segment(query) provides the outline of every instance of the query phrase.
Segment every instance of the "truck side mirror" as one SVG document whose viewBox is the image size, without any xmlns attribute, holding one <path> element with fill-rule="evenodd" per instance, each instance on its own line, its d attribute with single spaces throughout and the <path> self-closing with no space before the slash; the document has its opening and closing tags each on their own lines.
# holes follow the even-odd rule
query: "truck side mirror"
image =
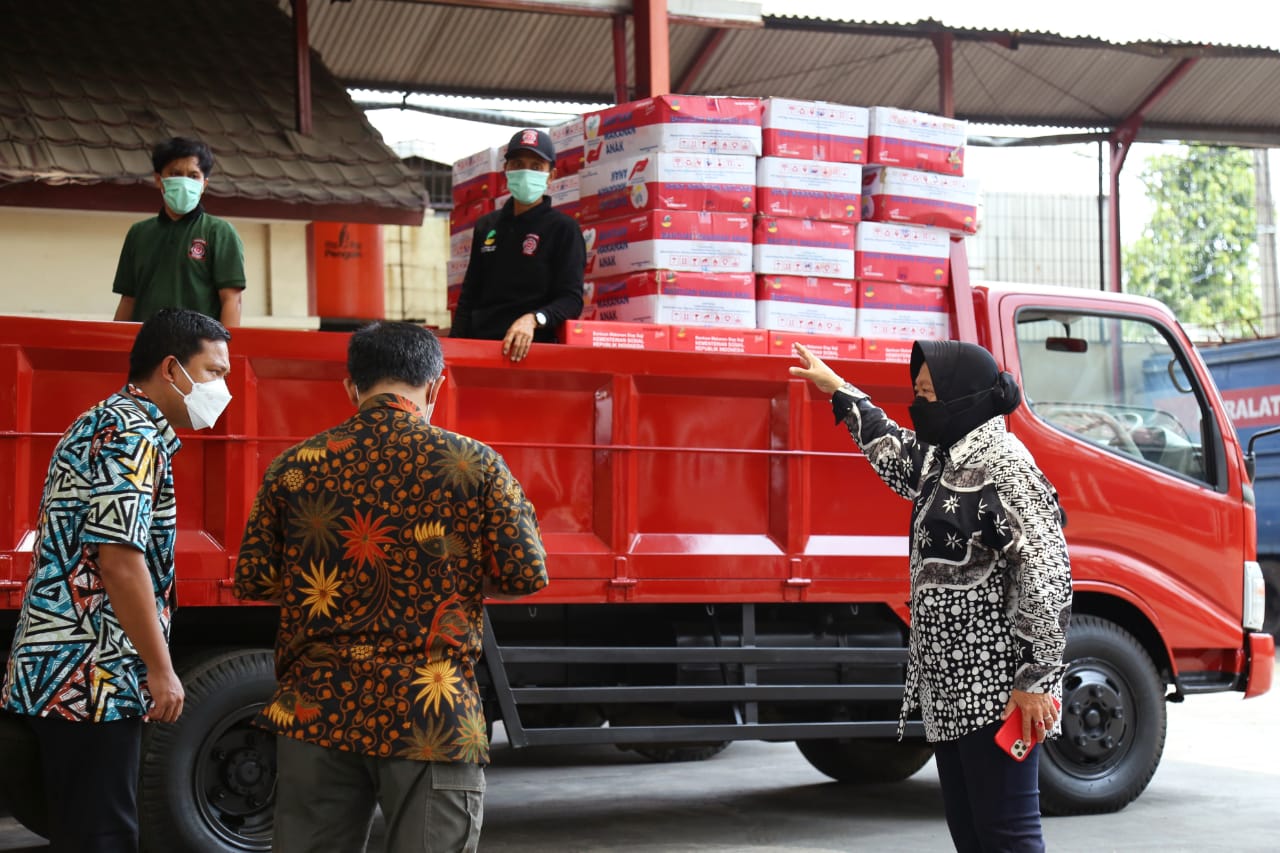
<svg viewBox="0 0 1280 853">
<path fill-rule="evenodd" d="M 1273 434 L 1280 433 L 1280 426 L 1276 426 L 1261 430 L 1252 435 L 1247 446 L 1245 456 L 1245 467 L 1250 483 L 1254 479 L 1256 464 L 1256 459 L 1254 451 L 1254 443 L 1260 438 Z"/>
</svg>

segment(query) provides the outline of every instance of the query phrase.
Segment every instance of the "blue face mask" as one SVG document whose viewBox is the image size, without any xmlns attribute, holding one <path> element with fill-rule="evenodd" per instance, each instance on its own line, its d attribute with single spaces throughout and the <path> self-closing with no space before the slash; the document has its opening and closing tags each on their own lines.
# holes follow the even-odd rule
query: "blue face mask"
<svg viewBox="0 0 1280 853">
<path fill-rule="evenodd" d="M 545 195 L 549 180 L 549 172 L 530 170 L 513 170 L 506 173 L 509 190 L 515 200 L 522 204 L 529 205 L 536 203 Z"/>
<path fill-rule="evenodd" d="M 185 215 L 195 209 L 199 202 L 204 188 L 204 181 L 182 176 L 162 178 L 162 187 L 165 204 L 171 211 L 179 215 Z"/>
</svg>

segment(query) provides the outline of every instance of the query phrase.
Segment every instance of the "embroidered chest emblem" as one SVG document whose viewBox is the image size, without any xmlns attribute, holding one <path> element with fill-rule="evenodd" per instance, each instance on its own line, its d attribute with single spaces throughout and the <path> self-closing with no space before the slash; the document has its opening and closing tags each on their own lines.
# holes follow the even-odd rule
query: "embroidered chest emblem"
<svg viewBox="0 0 1280 853">
<path fill-rule="evenodd" d="M 203 261 L 207 254 L 207 241 L 202 238 L 194 238 L 188 250 L 188 257 L 193 260 Z"/>
<path fill-rule="evenodd" d="M 491 229 L 485 236 L 482 242 L 481 253 L 491 253 L 496 251 L 496 242 L 497 234 L 496 229 Z"/>
<path fill-rule="evenodd" d="M 536 254 L 540 239 L 539 235 L 535 234 L 528 234 L 524 239 L 522 246 L 522 253 L 527 256 L 532 256 Z"/>
</svg>

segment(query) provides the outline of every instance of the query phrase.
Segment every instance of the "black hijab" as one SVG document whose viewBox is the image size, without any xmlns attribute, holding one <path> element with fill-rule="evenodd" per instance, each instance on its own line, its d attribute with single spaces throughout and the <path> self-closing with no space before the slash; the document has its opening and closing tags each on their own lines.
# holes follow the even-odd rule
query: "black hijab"
<svg viewBox="0 0 1280 853">
<path fill-rule="evenodd" d="M 936 404 L 917 398 L 910 410 L 917 435 L 924 442 L 947 449 L 970 432 L 995 417 L 1012 413 L 1021 402 L 1021 392 L 1011 374 L 1000 371 L 993 357 L 986 349 L 971 343 L 948 340 L 921 340 L 913 345 L 910 362 L 911 379 L 914 384 L 922 365 L 928 365 L 937 399 Z"/>
</svg>

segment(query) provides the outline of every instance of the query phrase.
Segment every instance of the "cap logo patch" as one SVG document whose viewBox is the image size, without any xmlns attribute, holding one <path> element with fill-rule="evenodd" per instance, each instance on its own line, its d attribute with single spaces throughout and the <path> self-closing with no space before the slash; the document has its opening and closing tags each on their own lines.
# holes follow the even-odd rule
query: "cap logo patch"
<svg viewBox="0 0 1280 853">
<path fill-rule="evenodd" d="M 531 145 L 536 146 L 538 143 L 538 135 L 536 130 L 526 130 L 522 132 L 521 141 L 521 145 Z"/>
</svg>

